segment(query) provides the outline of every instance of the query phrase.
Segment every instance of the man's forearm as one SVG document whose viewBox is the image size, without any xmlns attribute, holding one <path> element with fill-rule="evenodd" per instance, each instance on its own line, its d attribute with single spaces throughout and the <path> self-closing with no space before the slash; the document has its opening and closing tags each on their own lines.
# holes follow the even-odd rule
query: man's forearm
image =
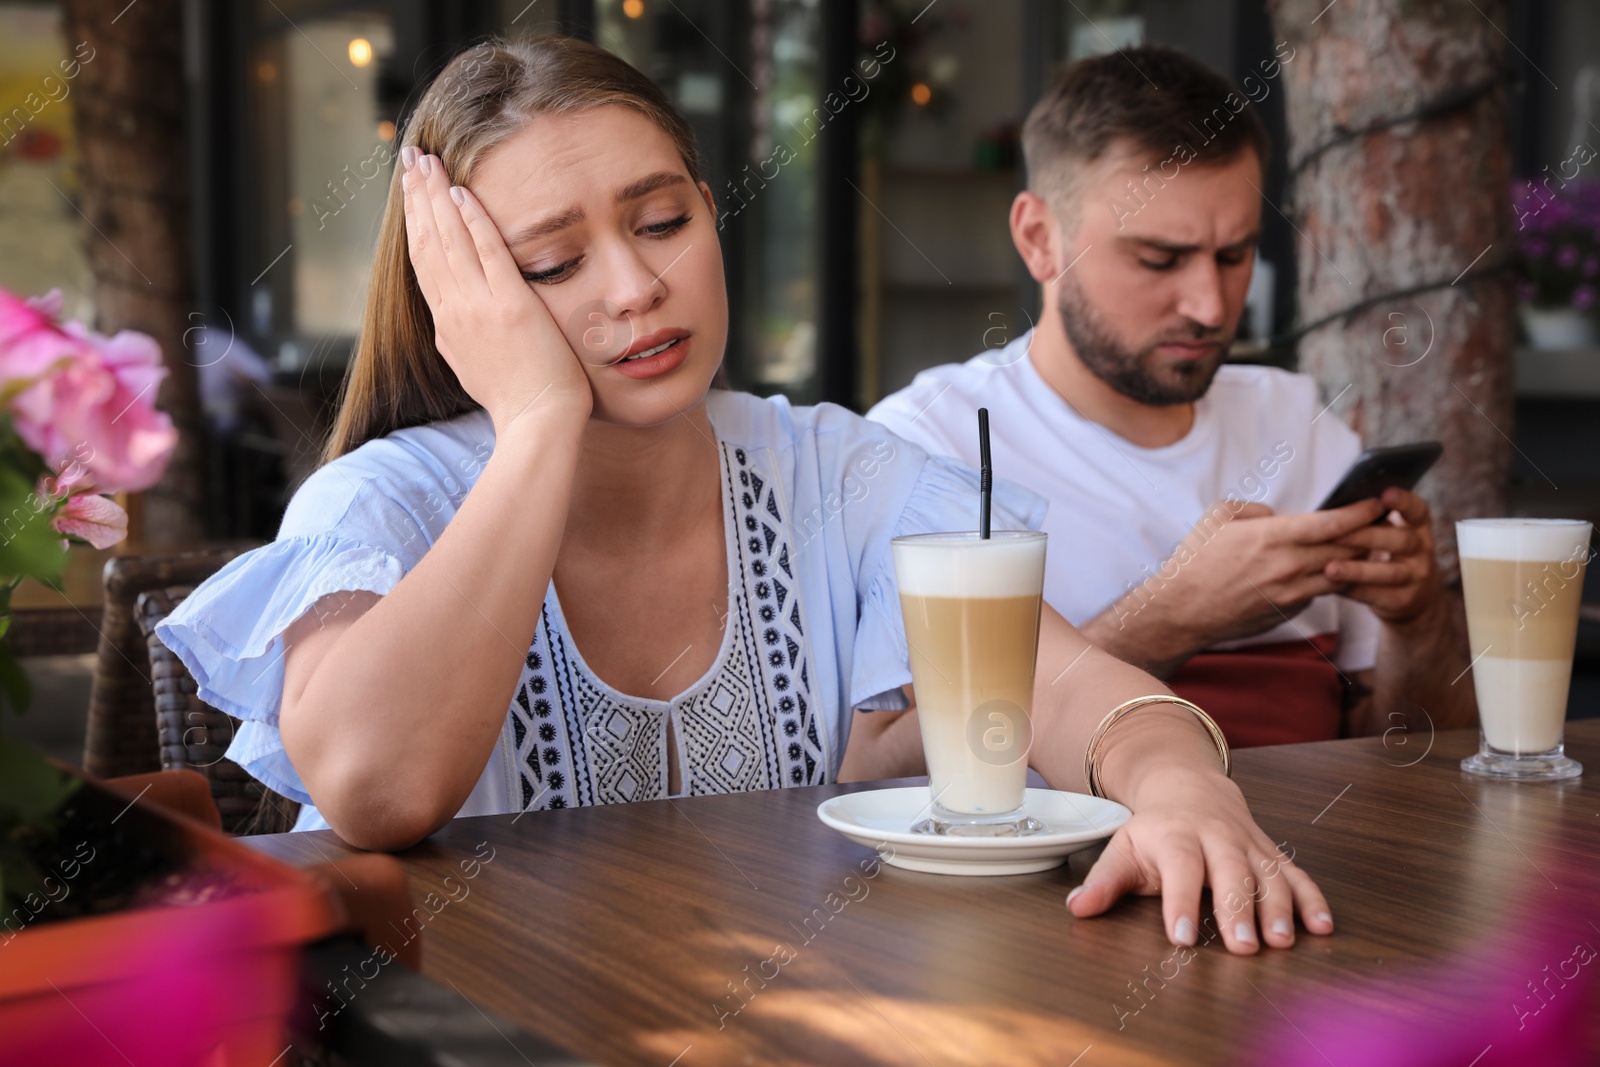
<svg viewBox="0 0 1600 1067">
<path fill-rule="evenodd" d="M 1371 722 L 1353 724 L 1357 733 L 1375 734 L 1400 724 L 1418 731 L 1430 725 L 1435 730 L 1471 727 L 1477 722 L 1476 702 L 1466 654 L 1451 624 L 1447 595 L 1441 595 L 1423 615 L 1403 623 L 1384 623 L 1380 637 Z"/>
<path fill-rule="evenodd" d="M 1082 633 L 1098 648 L 1163 680 L 1170 678 L 1184 662 L 1198 650 L 1190 639 L 1160 613 L 1150 610 L 1145 598 L 1150 595 L 1140 590 L 1123 597 L 1082 627 Z"/>
</svg>

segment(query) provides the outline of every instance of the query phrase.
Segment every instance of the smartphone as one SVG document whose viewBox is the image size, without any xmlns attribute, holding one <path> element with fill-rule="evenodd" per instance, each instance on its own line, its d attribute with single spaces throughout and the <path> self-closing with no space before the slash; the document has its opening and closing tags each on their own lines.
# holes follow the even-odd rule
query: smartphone
<svg viewBox="0 0 1600 1067">
<path fill-rule="evenodd" d="M 1366 499 L 1380 496 L 1387 489 L 1393 487 L 1411 490 L 1442 454 L 1442 445 L 1434 440 L 1403 445 L 1371 449 L 1362 453 L 1318 508 L 1324 510 L 1343 507 Z M 1376 521 L 1381 524 L 1387 517 L 1387 512 Z"/>
</svg>

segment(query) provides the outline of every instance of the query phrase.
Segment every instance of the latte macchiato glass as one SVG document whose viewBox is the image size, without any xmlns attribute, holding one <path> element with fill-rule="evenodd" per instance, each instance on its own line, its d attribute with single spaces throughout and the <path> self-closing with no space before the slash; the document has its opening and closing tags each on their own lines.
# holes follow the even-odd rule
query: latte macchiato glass
<svg viewBox="0 0 1600 1067">
<path fill-rule="evenodd" d="M 1031 744 L 1031 709 L 1046 551 L 1046 534 L 1032 531 L 995 531 L 987 540 L 974 533 L 937 533 L 894 538 L 892 547 L 909 650 L 920 729 L 930 778 L 932 814 L 912 829 L 951 836 L 1013 836 L 1043 828 L 1023 811 L 1028 751 Z"/>
<path fill-rule="evenodd" d="M 1463 771 L 1512 779 L 1560 779 L 1580 776 L 1582 765 L 1564 755 L 1563 734 L 1583 583 L 1592 529 L 1587 521 L 1507 518 L 1462 520 L 1456 526 L 1466 607 L 1473 676 L 1481 727 L 1480 752 L 1462 761 Z"/>
</svg>

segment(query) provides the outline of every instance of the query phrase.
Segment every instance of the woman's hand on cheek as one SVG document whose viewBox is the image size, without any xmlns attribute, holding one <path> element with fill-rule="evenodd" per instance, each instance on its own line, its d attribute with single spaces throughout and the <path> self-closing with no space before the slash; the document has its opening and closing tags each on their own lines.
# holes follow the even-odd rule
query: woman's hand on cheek
<svg viewBox="0 0 1600 1067">
<path fill-rule="evenodd" d="M 1124 894 L 1162 895 L 1164 927 L 1172 944 L 1193 946 L 1221 939 L 1231 953 L 1252 954 L 1262 945 L 1286 948 L 1294 943 L 1296 914 L 1310 933 L 1329 934 L 1334 929 L 1328 903 L 1311 878 L 1293 863 L 1291 847 L 1275 845 L 1255 823 L 1237 787 L 1218 772 L 1172 772 L 1115 835 L 1082 884 L 1067 897 L 1068 907 L 1077 918 L 1103 914 Z M 1201 916 L 1201 890 L 1208 885 L 1212 890 L 1211 914 Z"/>
<path fill-rule="evenodd" d="M 522 416 L 537 412 L 586 420 L 593 407 L 593 393 L 581 364 L 545 305 L 522 276 L 497 227 L 468 189 L 452 186 L 440 160 L 409 146 L 402 150 L 404 206 L 410 260 L 432 316 L 436 346 L 470 396 L 487 410 L 500 436 Z"/>
</svg>

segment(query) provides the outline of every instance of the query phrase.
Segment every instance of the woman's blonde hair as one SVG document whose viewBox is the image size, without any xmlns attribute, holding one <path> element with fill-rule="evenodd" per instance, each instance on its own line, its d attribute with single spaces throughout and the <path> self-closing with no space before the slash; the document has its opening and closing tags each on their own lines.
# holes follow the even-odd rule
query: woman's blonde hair
<svg viewBox="0 0 1600 1067">
<path fill-rule="evenodd" d="M 677 148 L 693 181 L 699 182 L 698 156 L 692 128 L 653 82 L 622 59 L 582 40 L 556 36 L 488 40 L 456 55 L 429 86 L 406 123 L 399 143 L 439 157 L 455 184 L 467 184 L 488 152 L 524 127 L 536 115 L 569 113 L 600 105 L 618 105 L 636 110 L 666 133 Z M 457 416 L 477 408 L 435 346 L 431 316 L 409 260 L 400 167 L 395 166 L 378 238 L 360 334 L 343 385 L 339 407 L 322 456 L 325 463 L 394 430 Z"/>
</svg>

